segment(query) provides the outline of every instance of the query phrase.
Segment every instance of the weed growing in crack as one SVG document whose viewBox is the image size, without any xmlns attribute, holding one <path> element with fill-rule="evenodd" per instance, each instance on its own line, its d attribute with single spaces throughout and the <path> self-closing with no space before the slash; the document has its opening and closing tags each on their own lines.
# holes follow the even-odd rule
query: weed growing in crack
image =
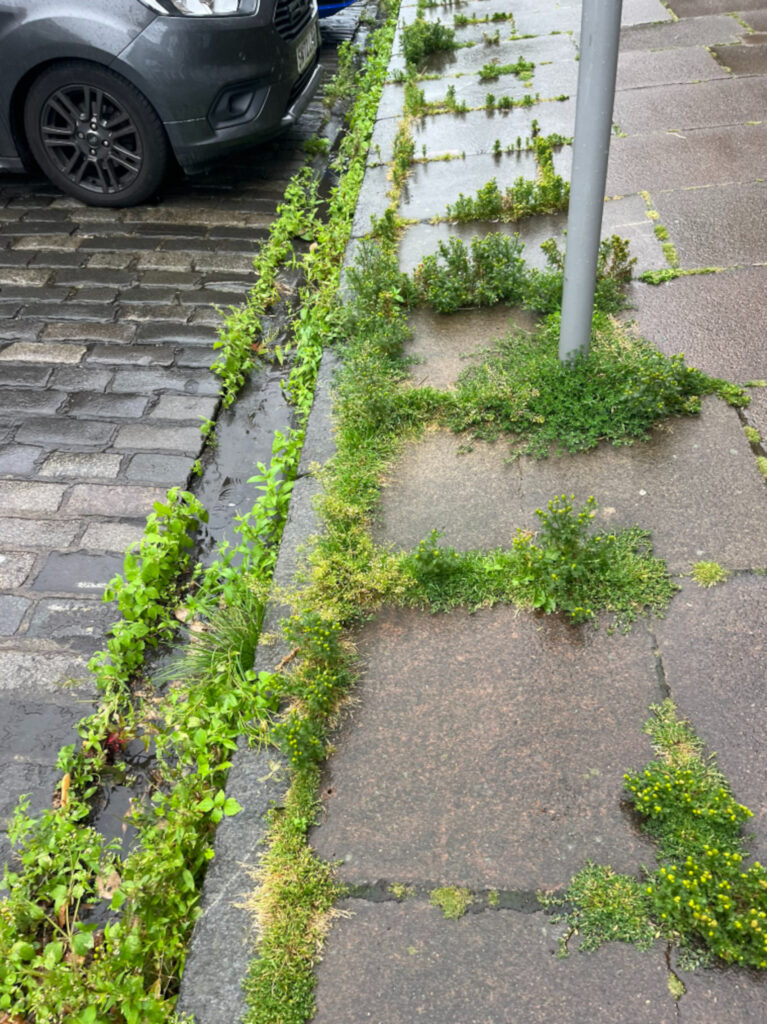
<svg viewBox="0 0 767 1024">
<path fill-rule="evenodd" d="M 402 35 L 402 49 L 407 63 L 417 68 L 421 68 L 429 55 L 439 52 L 451 52 L 458 47 L 454 30 L 438 21 L 430 22 L 419 16 L 404 28 Z"/>
<path fill-rule="evenodd" d="M 440 909 L 446 919 L 458 919 L 466 913 L 473 902 L 473 897 L 469 889 L 454 887 L 441 887 L 430 891 L 430 901 L 432 905 Z"/>
<path fill-rule="evenodd" d="M 712 561 L 701 561 L 694 564 L 691 575 L 694 581 L 700 586 L 706 588 L 712 587 L 726 580 L 730 575 L 729 571 L 723 568 L 719 563 Z"/>
</svg>

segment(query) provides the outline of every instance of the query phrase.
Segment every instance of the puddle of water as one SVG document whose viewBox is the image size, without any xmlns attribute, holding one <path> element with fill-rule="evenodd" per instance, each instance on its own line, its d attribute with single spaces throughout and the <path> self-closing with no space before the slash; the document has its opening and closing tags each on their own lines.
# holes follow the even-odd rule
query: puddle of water
<svg viewBox="0 0 767 1024">
<path fill-rule="evenodd" d="M 256 473 L 258 463 L 270 464 L 274 431 L 287 432 L 294 424 L 292 410 L 285 400 L 280 384 L 287 376 L 288 368 L 274 367 L 257 372 L 245 386 L 232 408 L 221 413 L 216 424 L 216 446 L 208 456 L 202 475 L 192 489 L 209 513 L 209 522 L 203 525 L 198 534 L 198 559 L 206 566 L 215 559 L 217 547 L 224 539 L 236 544 L 234 517 L 249 511 L 258 495 L 255 485 L 247 482 Z"/>
</svg>

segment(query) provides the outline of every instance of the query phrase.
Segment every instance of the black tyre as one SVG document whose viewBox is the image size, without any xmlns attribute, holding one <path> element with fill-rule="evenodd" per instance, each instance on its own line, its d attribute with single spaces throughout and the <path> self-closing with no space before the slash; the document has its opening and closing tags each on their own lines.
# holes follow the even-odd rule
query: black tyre
<svg viewBox="0 0 767 1024">
<path fill-rule="evenodd" d="M 160 119 L 144 96 L 123 77 L 97 65 L 79 61 L 68 61 L 51 66 L 36 79 L 29 91 L 24 110 L 25 133 L 31 150 L 42 171 L 57 187 L 92 206 L 119 207 L 135 205 L 152 196 L 161 184 L 169 160 L 169 145 Z"/>
</svg>

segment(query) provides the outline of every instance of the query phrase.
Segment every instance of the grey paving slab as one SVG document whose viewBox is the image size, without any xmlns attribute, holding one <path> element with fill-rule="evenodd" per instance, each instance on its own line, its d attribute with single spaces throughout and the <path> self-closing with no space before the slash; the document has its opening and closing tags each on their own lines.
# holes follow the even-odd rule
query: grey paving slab
<svg viewBox="0 0 767 1024">
<path fill-rule="evenodd" d="M 726 77 L 727 72 L 703 46 L 691 47 L 682 49 L 651 51 L 640 51 L 630 50 L 620 53 L 619 57 L 616 90 L 641 89 L 684 83 L 692 83 Z"/>
<path fill-rule="evenodd" d="M 767 578 L 759 575 L 738 576 L 713 588 L 701 588 L 691 582 L 686 583 L 683 592 L 674 599 L 665 619 L 656 629 L 666 680 L 672 697 L 682 713 L 688 717 L 710 751 L 715 752 L 720 767 L 729 781 L 737 798 L 753 812 L 754 817 L 746 826 L 746 832 L 755 832 L 758 854 L 767 858 L 767 756 L 764 745 L 765 663 L 767 648 L 764 625 L 767 614 Z"/>
<path fill-rule="evenodd" d="M 752 379 L 767 379 L 767 353 L 765 353 L 763 323 L 764 297 L 767 292 L 767 267 L 758 267 L 712 275 L 678 278 L 659 287 L 639 285 L 632 289 L 630 299 L 637 307 L 636 314 L 642 333 L 669 355 L 684 350 L 687 361 L 712 375 L 742 383 Z"/>
<path fill-rule="evenodd" d="M 716 14 L 684 18 L 659 24 L 635 25 L 623 28 L 621 32 L 620 45 L 622 51 L 633 50 L 645 50 L 715 44 L 718 43 L 737 42 L 743 33 L 743 27 L 735 18 L 725 14 Z"/>
<path fill-rule="evenodd" d="M 197 426 L 183 426 L 173 423 L 167 424 L 129 424 L 119 428 L 113 443 L 115 448 L 120 450 L 141 449 L 151 449 L 166 452 L 185 452 L 194 456 L 201 450 L 204 440 Z"/>
<path fill-rule="evenodd" d="M 653 195 L 654 204 L 675 245 L 682 267 L 729 266 L 735 264 L 767 263 L 767 183 L 755 182 L 665 193 Z"/>
<path fill-rule="evenodd" d="M 497 139 L 503 148 L 514 143 L 518 136 L 524 141 L 532 137 L 532 121 L 538 121 L 542 135 L 554 133 L 570 137 L 574 129 L 574 100 L 541 104 L 523 108 L 516 108 L 509 111 L 472 111 L 462 114 L 443 114 L 424 118 L 414 124 L 413 135 L 416 155 L 424 154 L 429 158 L 449 154 L 465 154 L 469 156 L 492 153 Z M 504 161 L 504 171 L 508 172 L 508 161 Z M 517 159 L 515 154 L 511 160 L 512 165 Z"/>
<path fill-rule="evenodd" d="M 686 1024 L 749 1024 L 761 1024 L 767 1017 L 767 984 L 763 972 L 747 972 L 734 969 L 716 970 L 702 970 L 692 973 L 676 969 L 676 973 L 685 986 L 686 991 L 680 1002 L 680 1019 Z"/>
<path fill-rule="evenodd" d="M 438 314 L 426 309 L 417 310 L 410 318 L 409 324 L 413 332 L 413 340 L 406 346 L 406 354 L 418 361 L 410 368 L 410 377 L 416 385 L 447 389 L 451 388 L 459 375 L 487 345 L 489 339 L 503 337 L 513 325 L 526 329 L 534 328 L 534 317 L 525 311 L 510 309 L 504 306 L 496 306 L 489 309 L 464 310 L 452 315 Z"/>
<path fill-rule="evenodd" d="M 674 13 L 680 18 L 694 17 L 709 14 L 723 13 L 732 10 L 733 5 L 732 0 L 673 0 L 670 6 Z M 758 10 L 764 8 L 764 0 L 737 0 L 736 6 L 738 11 Z"/>
<path fill-rule="evenodd" d="M 149 403 L 149 399 L 145 396 L 139 395 L 111 395 L 95 394 L 91 391 L 83 391 L 70 396 L 67 402 L 66 413 L 70 416 L 77 418 L 94 418 L 117 419 L 134 418 L 138 419 L 142 417 Z"/>
<path fill-rule="evenodd" d="M 0 693 L 0 744 L 3 758 L 6 762 L 12 758 L 31 764 L 54 765 L 60 748 L 66 744 L 76 742 L 75 724 L 84 714 L 83 708 L 73 700 L 68 708 L 62 701 L 52 702 L 44 698 L 36 688 L 30 687 Z M 0 776 L 4 775 L 3 766 L 0 770 Z"/>
<path fill-rule="evenodd" d="M 315 1024 L 360 1024 L 373 1021 L 381 1024 L 531 1024 L 617 1024 L 670 1024 L 678 1020 L 676 1004 L 668 989 L 668 970 L 661 948 L 645 954 L 622 944 L 607 945 L 594 954 L 574 954 L 561 961 L 555 957 L 558 930 L 545 915 L 497 911 L 469 914 L 457 921 L 444 920 L 438 910 L 420 901 L 376 904 L 348 899 L 340 909 L 350 915 L 334 922 L 317 975 Z"/>
<path fill-rule="evenodd" d="M 755 9 L 743 10 L 737 16 L 740 20 L 745 22 L 756 32 L 763 32 L 767 31 L 767 9 L 763 4 Z M 744 41 L 749 38 L 745 36 Z"/>
<path fill-rule="evenodd" d="M 61 776 L 52 765 L 46 766 L 15 761 L 0 765 L 0 829 L 6 830 L 21 794 L 29 797 L 28 813 L 33 816 L 39 815 L 42 810 L 50 806 L 52 795 Z"/>
<path fill-rule="evenodd" d="M 638 90 L 622 91 L 616 94 L 613 116 L 614 121 L 629 135 L 667 130 L 687 131 L 698 128 L 710 129 L 754 121 L 763 121 L 767 97 L 767 78 L 752 77 L 737 79 L 724 78 L 714 81 L 705 81 L 694 84 L 666 85 Z"/>
<path fill-rule="evenodd" d="M 55 363 L 78 364 L 86 352 L 85 346 L 73 344 L 61 344 L 50 342 L 32 342 L 20 341 L 11 343 L 0 350 L 0 360 L 16 362 Z"/>
<path fill-rule="evenodd" d="M 756 44 L 748 45 L 748 35 L 741 44 L 717 47 L 713 52 L 713 56 L 726 68 L 737 76 L 767 75 L 767 44 L 763 42 Z"/>
<path fill-rule="evenodd" d="M 517 528 L 536 529 L 535 509 L 542 507 L 556 494 L 572 493 L 580 503 L 593 493 L 602 509 L 600 521 L 618 528 L 636 523 L 651 531 L 655 551 L 675 572 L 688 571 L 692 563 L 706 557 L 740 569 L 767 565 L 767 495 L 736 413 L 716 399 L 707 399 L 700 418 L 677 418 L 656 429 L 650 442 L 619 448 L 604 446 L 592 452 L 542 460 L 521 459 L 509 466 L 505 444 L 476 444 L 471 453 L 457 454 L 466 439 L 437 431 L 408 446 L 399 463 L 393 468 L 382 495 L 378 538 L 409 549 L 435 529 L 444 531 L 444 543 L 461 548 L 508 546 Z M 738 508 L 738 529 L 733 530 L 733 509 Z"/>
<path fill-rule="evenodd" d="M 523 152 L 519 154 L 505 155 L 499 159 L 488 154 L 468 156 L 464 159 L 423 163 L 416 164 L 405 183 L 400 209 L 402 216 L 428 220 L 435 216 L 445 216 L 447 205 L 456 201 L 461 193 L 471 197 L 492 178 L 496 178 L 501 190 L 511 185 L 518 176 L 536 177 L 536 163 L 531 153 Z"/>
<path fill-rule="evenodd" d="M 323 779 L 323 823 L 312 832 L 311 843 L 323 859 L 341 861 L 340 878 L 358 884 L 380 880 L 531 891 L 562 887 L 589 857 L 630 873 L 654 858 L 651 845 L 635 833 L 621 809 L 623 771 L 648 759 L 648 747 L 640 726 L 658 693 L 651 639 L 642 627 L 627 636 L 612 636 L 500 607 L 474 614 L 385 611 L 356 636 L 362 667 L 356 706 L 340 735 Z"/>
<path fill-rule="evenodd" d="M 758 175 L 754 170 L 763 166 L 767 132 L 763 124 L 723 128 L 701 129 L 684 133 L 664 133 L 653 135 L 651 145 L 647 137 L 614 138 L 611 144 L 606 191 L 608 195 L 623 195 L 651 188 L 655 194 L 658 190 L 713 185 L 742 181 L 753 181 Z"/>
<path fill-rule="evenodd" d="M 16 432 L 16 439 L 22 443 L 35 444 L 62 445 L 72 444 L 79 447 L 100 448 L 109 442 L 115 431 L 115 425 L 106 421 L 84 420 L 69 419 L 60 415 L 56 417 L 27 417 Z"/>
</svg>

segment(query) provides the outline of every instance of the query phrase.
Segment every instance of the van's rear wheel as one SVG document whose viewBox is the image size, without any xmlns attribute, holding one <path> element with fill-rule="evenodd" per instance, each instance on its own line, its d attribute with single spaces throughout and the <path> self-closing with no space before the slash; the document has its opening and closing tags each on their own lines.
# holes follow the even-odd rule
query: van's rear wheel
<svg viewBox="0 0 767 1024">
<path fill-rule="evenodd" d="M 90 205 L 112 207 L 135 205 L 150 197 L 160 186 L 168 164 L 169 147 L 162 124 L 146 98 L 127 80 L 111 71 L 86 62 L 70 61 L 52 65 L 37 78 L 29 91 L 24 112 L 25 131 L 31 150 L 43 173 L 62 190 Z"/>
</svg>

